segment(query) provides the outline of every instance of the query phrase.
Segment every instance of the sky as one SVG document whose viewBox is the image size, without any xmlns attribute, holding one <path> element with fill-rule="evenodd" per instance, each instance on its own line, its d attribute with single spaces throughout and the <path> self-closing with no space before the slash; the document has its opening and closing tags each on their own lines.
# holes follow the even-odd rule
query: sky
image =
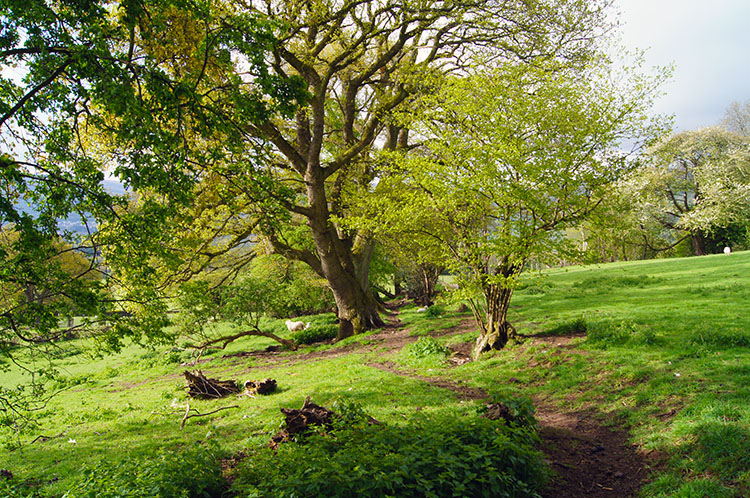
<svg viewBox="0 0 750 498">
<path fill-rule="evenodd" d="M 645 49 L 647 66 L 664 66 L 674 63 L 673 78 L 662 88 L 667 94 L 657 100 L 654 109 L 657 113 L 674 115 L 674 128 L 676 132 L 719 124 L 730 102 L 750 100 L 750 0 L 616 0 L 616 7 L 620 12 L 622 43 L 630 49 Z"/>
</svg>

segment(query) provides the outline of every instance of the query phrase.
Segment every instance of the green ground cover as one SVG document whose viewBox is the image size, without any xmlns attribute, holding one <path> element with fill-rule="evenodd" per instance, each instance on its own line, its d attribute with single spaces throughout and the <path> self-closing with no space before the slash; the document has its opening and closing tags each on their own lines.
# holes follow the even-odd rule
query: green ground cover
<svg viewBox="0 0 750 498">
<path fill-rule="evenodd" d="M 173 475 L 170 456 L 184 455 L 184 468 L 205 468 L 205 460 L 261 451 L 283 420 L 279 408 L 298 408 L 307 395 L 322 406 L 352 405 L 394 428 L 416 428 L 420 419 L 462 420 L 476 415 L 478 404 L 461 401 L 453 392 L 370 366 L 373 361 L 391 361 L 404 371 L 445 378 L 506 395 L 539 396 L 557 402 L 562 410 L 590 409 L 598 413 L 603 423 L 626 428 L 644 451 L 654 451 L 666 456 L 666 463 L 641 493 L 645 496 L 750 496 L 750 256 L 750 252 L 726 255 L 564 268 L 531 275 L 514 297 L 511 318 L 522 337 L 502 351 L 485 355 L 479 362 L 453 366 L 448 361 L 445 346 L 475 340 L 474 332 L 442 335 L 463 318 L 449 307 L 427 314 L 408 307 L 398 315 L 419 341 L 391 352 L 371 334 L 350 338 L 342 344 L 322 344 L 274 356 L 272 361 L 259 357 L 222 355 L 263 349 L 275 343 L 265 338 L 245 338 L 193 367 L 180 365 L 191 357 L 186 351 L 164 349 L 153 351 L 133 345 L 114 356 L 93 359 L 84 352 L 64 355 L 57 367 L 65 376 L 55 386 L 61 390 L 40 414 L 38 426 L 17 439 L 11 432 L 3 433 L 0 467 L 12 470 L 15 480 L 31 482 L 42 495 L 59 496 L 84 482 L 98 464 L 142 468 L 145 462 L 165 462 L 153 471 Z M 279 392 L 269 396 L 229 398 L 210 402 L 187 399 L 181 374 L 185 368 L 200 368 L 210 377 L 259 380 L 270 376 L 278 380 Z M 202 414 L 229 405 L 239 405 L 209 416 L 189 419 L 182 431 L 179 426 L 188 402 Z M 17 369 L 0 373 L 3 385 L 13 385 L 23 379 Z M 314 317 L 317 327 L 330 326 L 331 315 Z M 576 338 L 562 346 L 551 339 L 572 334 Z M 237 482 L 250 497 L 249 486 L 242 476 Z M 119 477 L 103 471 L 98 474 L 115 483 Z M 283 320 L 272 323 L 276 332 L 283 332 Z M 478 455 L 487 449 L 473 448 L 467 454 Z M 317 353 L 300 361 L 300 354 Z"/>
</svg>

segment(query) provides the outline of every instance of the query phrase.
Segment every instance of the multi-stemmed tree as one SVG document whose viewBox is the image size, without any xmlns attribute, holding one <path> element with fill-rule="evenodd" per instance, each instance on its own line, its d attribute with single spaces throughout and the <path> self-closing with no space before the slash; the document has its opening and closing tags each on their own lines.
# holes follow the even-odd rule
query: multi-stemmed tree
<svg viewBox="0 0 750 498">
<path fill-rule="evenodd" d="M 514 330 L 507 317 L 512 292 L 531 257 L 540 260 L 553 258 L 571 243 L 564 235 L 564 229 L 576 226 L 592 212 L 609 192 L 607 187 L 632 168 L 630 158 L 617 148 L 627 139 L 643 146 L 661 130 L 659 123 L 646 117 L 658 78 L 634 76 L 622 79 L 613 74 L 605 59 L 592 59 L 588 65 L 573 68 L 553 58 L 540 58 L 532 63 L 504 63 L 468 76 L 449 79 L 438 93 L 425 97 L 414 112 L 404 116 L 411 130 L 423 140 L 422 146 L 411 151 L 397 151 L 386 156 L 391 167 L 378 184 L 379 198 L 363 206 L 363 213 L 380 212 L 374 220 L 352 219 L 353 224 L 382 232 L 420 239 L 434 260 L 451 268 L 460 279 L 462 296 L 467 297 L 481 332 L 474 350 L 475 358 L 486 349 L 503 347 Z"/>
</svg>

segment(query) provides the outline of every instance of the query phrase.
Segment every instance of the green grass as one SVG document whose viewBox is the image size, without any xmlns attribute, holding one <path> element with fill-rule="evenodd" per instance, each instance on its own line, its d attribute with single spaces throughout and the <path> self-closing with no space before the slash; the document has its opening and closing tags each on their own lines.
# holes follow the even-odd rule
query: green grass
<svg viewBox="0 0 750 498">
<path fill-rule="evenodd" d="M 496 382 L 498 374 L 509 376 L 524 371 L 529 391 L 598 409 L 603 420 L 629 427 L 634 440 L 648 450 L 657 450 L 669 455 L 669 468 L 642 492 L 646 496 L 750 496 L 750 302 L 750 252 L 696 258 L 660 260 L 557 269 L 534 277 L 514 296 L 512 318 L 521 333 L 543 336 L 581 332 L 585 328 L 588 337 L 576 340 L 585 356 L 545 347 L 546 354 L 519 346 L 499 353 L 475 365 L 463 366 L 464 376 L 478 382 Z M 494 378 L 484 373 L 487 363 L 493 363 Z M 524 367 L 531 362 L 539 366 L 530 369 Z"/>
<path fill-rule="evenodd" d="M 440 376 L 472 386 L 529 396 L 541 396 L 565 409 L 587 408 L 600 414 L 602 423 L 626 428 L 640 447 L 666 455 L 666 463 L 641 493 L 649 497 L 750 497 L 750 264 L 750 253 L 564 268 L 531 275 L 514 295 L 510 318 L 523 337 L 502 351 L 485 355 L 480 361 L 450 368 L 443 346 L 460 341 L 474 341 L 474 333 L 439 336 L 466 317 L 447 308 L 441 313 L 417 313 L 415 307 L 404 309 L 398 317 L 421 342 L 386 357 L 412 372 L 433 377 Z M 371 361 L 382 361 L 378 344 L 364 352 L 293 362 L 298 353 L 329 351 L 372 342 L 372 332 L 334 344 L 322 344 L 276 355 L 273 364 L 251 357 L 222 357 L 235 352 L 261 350 L 275 343 L 267 338 L 245 337 L 195 367 L 179 365 L 190 358 L 189 352 L 165 348 L 153 351 L 132 345 L 112 357 L 90 358 L 80 340 L 78 352 L 61 354 L 56 366 L 63 376 L 55 386 L 63 390 L 39 413 L 39 426 L 23 435 L 20 450 L 9 432 L 1 434 L 0 467 L 11 469 L 17 479 L 32 482 L 45 496 L 59 496 L 81 479 L 81 468 L 103 461 L 137 462 L 165 452 L 178 454 L 186 448 L 217 446 L 223 455 L 250 452 L 265 445 L 282 422 L 281 407 L 300 407 L 306 396 L 326 407 L 341 399 L 358 404 L 376 419 L 399 426 L 420 412 L 436 417 L 467 413 L 467 407 L 452 392 L 368 366 Z M 201 368 L 208 376 L 239 380 L 276 378 L 280 390 L 269 396 L 229 398 L 215 401 L 188 401 L 203 414 L 224 406 L 240 405 L 211 415 L 189 419 L 183 431 L 179 427 L 187 402 L 181 373 L 184 368 Z M 5 387 L 25 380 L 20 371 L 0 372 L 0 380 Z M 575 335 L 570 347 L 557 347 L 553 342 L 555 335 Z M 277 333 L 289 338 L 282 319 L 268 323 Z M 300 319 L 329 327 L 331 315 Z M 31 440 L 40 435 L 53 436 L 45 442 Z"/>
</svg>

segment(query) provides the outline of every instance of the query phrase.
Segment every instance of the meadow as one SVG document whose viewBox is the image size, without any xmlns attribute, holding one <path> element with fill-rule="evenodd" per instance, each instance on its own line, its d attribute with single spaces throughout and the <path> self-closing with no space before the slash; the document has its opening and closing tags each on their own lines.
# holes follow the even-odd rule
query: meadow
<svg viewBox="0 0 750 498">
<path fill-rule="evenodd" d="M 418 313 L 413 305 L 398 309 L 389 318 L 395 325 L 336 343 L 318 343 L 295 352 L 265 352 L 274 342 L 264 338 L 246 338 L 189 366 L 191 355 L 178 349 L 151 350 L 132 344 L 117 355 L 92 358 L 84 344 L 73 354 L 58 359 L 57 393 L 38 416 L 38 426 L 17 438 L 12 432 L 3 433 L 0 466 L 13 472 L 13 481 L 30 485 L 23 492 L 51 496 L 116 496 L 116 489 L 149 485 L 165 476 L 183 476 L 174 483 L 175 497 L 187 486 L 203 490 L 203 496 L 216 496 L 214 489 L 228 489 L 225 480 L 229 476 L 237 496 L 264 496 L 250 481 L 260 471 L 281 480 L 280 471 L 260 456 L 284 420 L 280 408 L 299 408 L 308 395 L 315 403 L 345 414 L 365 413 L 391 427 L 392 433 L 437 434 L 442 438 L 486 429 L 477 417 L 485 403 L 444 387 L 449 384 L 492 394 L 506 400 L 532 399 L 565 413 L 589 413 L 596 423 L 627 433 L 630 442 L 652 462 L 648 481 L 639 494 L 646 497 L 750 497 L 750 251 L 724 255 L 561 268 L 528 275 L 514 296 L 510 319 L 521 335 L 502 351 L 487 353 L 478 362 L 450 361 L 477 337 L 468 314 L 455 311 L 455 304 L 440 303 L 428 313 Z M 209 377 L 243 381 L 276 378 L 279 389 L 270 396 L 235 396 L 206 402 L 187 398 L 182 371 L 201 369 Z M 463 469 L 460 476 L 425 474 L 425 478 L 476 480 L 484 469 Z M 23 381 L 23 374 L 12 367 L 0 375 L 3 386 Z M 455 436 L 467 455 L 480 454 L 468 438 Z M 210 415 L 191 418 L 180 428 L 187 406 L 202 414 L 225 408 Z M 318 327 L 333 327 L 333 314 L 312 317 Z M 393 473 L 385 458 L 363 463 Z M 284 335 L 283 320 L 267 321 L 267 326 Z M 308 448 L 309 465 L 325 457 Z M 363 452 L 377 453 L 378 447 L 361 442 Z M 428 452 L 429 447 L 409 446 L 409 452 Z M 255 468 L 246 467 L 257 456 Z"/>
</svg>

